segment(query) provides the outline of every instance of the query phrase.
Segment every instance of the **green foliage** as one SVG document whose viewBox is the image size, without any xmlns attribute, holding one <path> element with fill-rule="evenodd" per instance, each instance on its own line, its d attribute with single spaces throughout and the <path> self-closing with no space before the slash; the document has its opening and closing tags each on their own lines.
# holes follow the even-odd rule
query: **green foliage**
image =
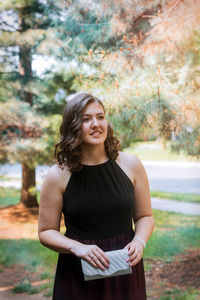
<svg viewBox="0 0 200 300">
<path fill-rule="evenodd" d="M 12 163 L 16 162 L 25 162 L 32 167 L 45 163 L 52 163 L 53 155 L 53 146 L 57 142 L 58 136 L 58 129 L 61 119 L 61 115 L 54 115 L 50 117 L 46 117 L 38 114 L 30 109 L 30 105 L 27 103 L 15 101 L 11 101 L 4 103 L 0 103 L 0 108 L 2 113 L 0 116 L 0 127 L 3 129 L 1 135 L 0 159 L 2 162 L 9 161 Z"/>
<path fill-rule="evenodd" d="M 31 285 L 30 281 L 26 278 L 24 280 L 15 286 L 12 290 L 13 293 L 25 293 L 25 292 L 29 294 L 34 294 L 39 293 L 39 289 L 36 288 Z"/>
<path fill-rule="evenodd" d="M 110 22 L 111 16 L 102 13 L 102 9 L 99 3 L 95 5 L 94 3 L 91 5 L 85 2 L 77 1 L 77 3 L 73 3 L 68 10 L 63 13 L 66 17 L 61 19 L 57 18 L 53 25 L 60 29 L 56 33 L 56 38 L 60 41 L 62 41 L 62 45 L 56 54 L 61 56 L 59 57 L 67 56 L 68 59 L 74 59 L 78 62 L 85 62 L 90 63 L 89 57 L 85 60 L 84 56 L 88 54 L 89 48 L 93 53 L 96 49 L 99 53 L 103 49 L 109 49 L 116 46 L 117 39 L 112 33 Z M 99 66 L 92 60 L 92 66 Z"/>
<path fill-rule="evenodd" d="M 1 82 L 0 92 L 1 109 L 0 124 L 2 131 L 2 140 L 0 146 L 0 162 L 13 162 L 18 161 L 28 163 L 30 167 L 34 167 L 40 163 L 48 163 L 52 162 L 54 145 L 58 142 L 58 124 L 60 120 L 57 114 L 61 114 L 66 101 L 66 96 L 77 91 L 77 87 L 73 84 L 79 73 L 78 68 L 68 71 L 68 65 L 70 61 L 76 59 L 76 63 L 80 62 L 88 52 L 91 47 L 94 50 L 102 46 L 103 39 L 105 39 L 105 44 L 109 45 L 111 33 L 108 34 L 109 30 L 109 18 L 98 13 L 94 7 L 86 9 L 82 3 L 73 3 L 69 6 L 59 1 L 48 1 L 46 3 L 36 0 L 22 2 L 18 1 L 10 1 L 7 5 L 0 3 L 0 14 L 3 18 L 0 22 L 1 35 L 0 40 L 0 46 L 2 50 L 2 57 L 0 78 Z M 40 54 L 44 55 L 47 57 L 54 57 L 61 66 L 60 71 L 57 67 L 53 73 L 50 69 L 40 78 L 32 72 L 31 65 L 34 56 Z M 28 134 L 23 133 L 28 130 Z M 102 35 L 109 36 L 107 38 Z"/>
<path fill-rule="evenodd" d="M 172 151 L 179 153 L 180 153 L 180 151 L 184 152 L 189 155 L 193 157 L 199 158 L 200 156 L 200 127 L 198 124 L 197 127 L 193 129 L 191 128 L 183 128 L 183 129 L 176 138 L 176 139 L 171 146 Z"/>
<path fill-rule="evenodd" d="M 47 78 L 43 80 L 43 84 L 44 86 L 41 95 L 38 95 L 38 97 L 34 105 L 34 109 L 41 114 L 49 115 L 62 114 L 64 107 L 66 103 L 66 96 L 67 96 L 76 92 L 76 89 L 74 89 L 74 82 L 76 78 L 78 75 L 77 71 L 75 71 L 71 70 L 70 72 L 63 68 L 63 69 L 54 73 L 48 72 L 45 74 Z"/>
<path fill-rule="evenodd" d="M 126 102 L 123 103 L 114 108 L 109 111 L 109 118 L 120 138 L 121 142 L 122 148 L 130 146 L 130 143 L 139 136 L 145 135 L 145 132 L 147 127 L 152 129 L 152 135 L 156 138 L 161 137 L 164 139 L 169 139 L 172 131 L 176 127 L 177 117 L 174 113 L 174 106 L 169 99 L 159 95 L 154 94 L 150 97 L 133 97 L 130 99 L 126 99 Z"/>
</svg>

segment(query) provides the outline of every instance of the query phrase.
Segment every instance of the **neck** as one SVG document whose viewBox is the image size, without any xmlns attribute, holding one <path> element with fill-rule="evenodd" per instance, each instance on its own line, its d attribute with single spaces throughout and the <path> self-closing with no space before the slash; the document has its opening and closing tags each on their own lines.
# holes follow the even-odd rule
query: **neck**
<svg viewBox="0 0 200 300">
<path fill-rule="evenodd" d="M 100 146 L 102 147 L 96 146 L 81 145 L 83 146 L 81 148 L 82 152 L 82 156 L 81 163 L 84 164 L 91 165 L 100 164 L 108 160 L 108 157 L 106 153 L 104 145 Z"/>
</svg>

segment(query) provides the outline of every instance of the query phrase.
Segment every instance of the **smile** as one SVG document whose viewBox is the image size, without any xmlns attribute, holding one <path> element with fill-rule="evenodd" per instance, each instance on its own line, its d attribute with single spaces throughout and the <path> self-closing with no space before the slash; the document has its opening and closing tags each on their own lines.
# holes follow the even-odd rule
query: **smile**
<svg viewBox="0 0 200 300">
<path fill-rule="evenodd" d="M 102 133 L 100 132 L 94 132 L 90 134 L 93 136 L 98 136 Z"/>
</svg>

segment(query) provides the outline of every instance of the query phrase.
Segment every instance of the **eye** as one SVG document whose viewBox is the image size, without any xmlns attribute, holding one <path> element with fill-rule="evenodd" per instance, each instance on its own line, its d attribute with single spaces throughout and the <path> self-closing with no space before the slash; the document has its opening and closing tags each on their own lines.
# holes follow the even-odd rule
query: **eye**
<svg viewBox="0 0 200 300">
<path fill-rule="evenodd" d="M 89 121 L 90 119 L 87 117 L 86 117 L 82 119 L 82 123 L 83 121 L 84 123 Z"/>
<path fill-rule="evenodd" d="M 105 116 L 103 115 L 101 115 L 97 118 L 100 120 L 101 120 L 105 119 Z"/>
</svg>

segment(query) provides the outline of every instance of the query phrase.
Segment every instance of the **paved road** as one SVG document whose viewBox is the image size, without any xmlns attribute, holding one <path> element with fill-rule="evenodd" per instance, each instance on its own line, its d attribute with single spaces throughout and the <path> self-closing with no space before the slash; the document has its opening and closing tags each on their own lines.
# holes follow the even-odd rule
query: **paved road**
<svg viewBox="0 0 200 300">
<path fill-rule="evenodd" d="M 143 161 L 149 180 L 151 190 L 164 191 L 168 192 L 183 193 L 189 193 L 200 194 L 200 162 L 190 162 L 182 161 L 184 162 L 178 161 L 173 162 L 171 161 Z"/>
<path fill-rule="evenodd" d="M 180 213 L 186 214 L 189 215 L 195 215 L 200 216 L 200 204 L 198 203 L 191 203 L 183 202 L 172 200 L 163 199 L 152 197 L 151 196 L 151 200 L 152 208 L 155 209 L 165 211 Z"/>
</svg>

